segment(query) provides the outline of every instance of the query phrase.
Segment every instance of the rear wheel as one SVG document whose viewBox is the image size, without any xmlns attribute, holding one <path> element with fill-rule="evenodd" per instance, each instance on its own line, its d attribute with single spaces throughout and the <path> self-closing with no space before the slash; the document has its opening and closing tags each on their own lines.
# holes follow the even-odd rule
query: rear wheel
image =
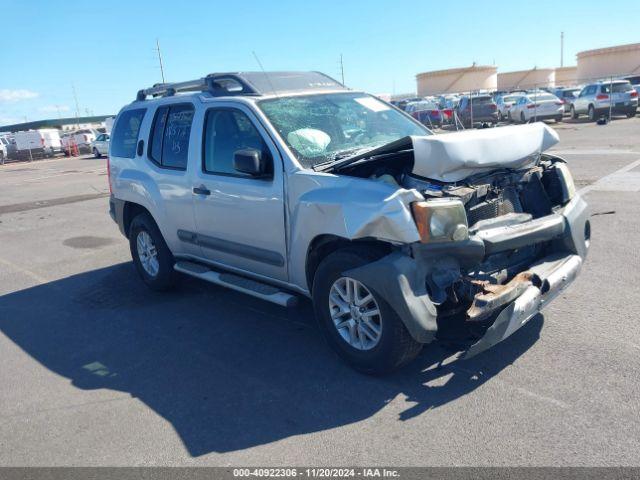
<svg viewBox="0 0 640 480">
<path fill-rule="evenodd" d="M 101 155 L 99 151 L 95 146 L 93 149 L 93 154 L 95 158 L 100 158 L 101 156 Z"/>
<path fill-rule="evenodd" d="M 555 120 L 558 124 L 559 123 L 563 121 L 563 117 L 564 116 L 560 115 L 555 118 Z"/>
<path fill-rule="evenodd" d="M 316 317 L 327 341 L 340 357 L 354 368 L 366 374 L 380 374 L 389 372 L 401 367 L 415 358 L 423 347 L 413 339 L 397 314 L 378 292 L 359 280 L 346 276 L 344 272 L 375 261 L 376 257 L 367 250 L 348 248 L 333 253 L 323 260 L 315 274 L 313 288 L 313 301 Z"/>
<path fill-rule="evenodd" d="M 576 111 L 574 106 L 572 105 L 570 108 L 570 115 L 572 119 L 578 119 L 578 115 Z"/>
<path fill-rule="evenodd" d="M 132 220 L 129 232 L 130 249 L 134 264 L 143 281 L 153 290 L 162 291 L 171 288 L 175 282 L 174 259 L 162 236 L 162 235 L 154 221 L 148 213 L 141 213 Z"/>
<path fill-rule="evenodd" d="M 626 114 L 627 118 L 632 118 L 637 114 L 634 112 L 629 112 Z"/>
<path fill-rule="evenodd" d="M 588 117 L 590 121 L 596 121 L 596 114 L 595 109 L 593 105 L 589 105 L 588 110 Z"/>
<path fill-rule="evenodd" d="M 525 117 L 524 112 L 521 112 L 520 115 L 520 119 L 522 123 L 526 123 L 526 121 Z"/>
</svg>

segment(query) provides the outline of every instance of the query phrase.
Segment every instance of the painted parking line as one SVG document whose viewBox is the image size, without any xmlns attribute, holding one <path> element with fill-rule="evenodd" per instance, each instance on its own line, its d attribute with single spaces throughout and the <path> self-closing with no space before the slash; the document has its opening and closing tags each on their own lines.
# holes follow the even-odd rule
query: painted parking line
<svg viewBox="0 0 640 480">
<path fill-rule="evenodd" d="M 629 192 L 636 192 L 640 191 L 640 172 L 632 172 L 632 170 L 640 165 L 640 158 L 614 172 L 601 178 L 592 184 L 585 186 L 579 190 L 579 194 L 585 194 L 591 191 L 606 191 Z"/>
</svg>

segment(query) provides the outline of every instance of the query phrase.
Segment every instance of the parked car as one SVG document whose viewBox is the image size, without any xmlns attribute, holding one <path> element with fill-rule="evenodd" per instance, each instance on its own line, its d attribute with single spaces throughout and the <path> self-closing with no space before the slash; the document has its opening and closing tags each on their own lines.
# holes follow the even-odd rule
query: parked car
<svg viewBox="0 0 640 480">
<path fill-rule="evenodd" d="M 63 138 L 63 144 L 62 148 L 64 153 L 68 156 L 73 145 L 77 148 L 79 153 L 94 153 L 92 143 L 101 133 L 97 130 L 89 128 L 81 129 L 71 132 L 65 134 Z"/>
<path fill-rule="evenodd" d="M 454 123 L 454 113 L 459 101 L 460 97 L 456 95 L 449 94 L 438 97 L 438 106 L 441 112 L 443 123 L 450 124 Z"/>
<path fill-rule="evenodd" d="M 109 144 L 110 140 L 110 135 L 105 133 L 101 133 L 103 134 L 99 134 L 93 142 L 91 142 L 91 146 L 92 152 L 96 158 L 99 158 L 103 155 L 108 155 Z"/>
<path fill-rule="evenodd" d="M 635 116 L 638 105 L 638 93 L 627 80 L 616 80 L 612 82 L 599 82 L 586 85 L 574 101 L 571 110 L 571 114 L 572 118 L 576 119 L 581 115 L 586 114 L 591 121 L 595 121 L 600 117 L 609 115 L 610 109 L 612 114 L 625 115 L 629 118 Z"/>
<path fill-rule="evenodd" d="M 422 100 L 424 101 L 414 102 L 407 104 L 405 111 L 423 124 L 429 127 L 441 127 L 443 123 L 443 117 L 437 103 L 429 100 Z"/>
<path fill-rule="evenodd" d="M 8 149 L 9 141 L 4 137 L 0 137 L 0 164 L 4 163 L 4 162 L 8 157 Z"/>
<path fill-rule="evenodd" d="M 57 153 L 61 153 L 61 141 L 58 129 L 38 129 L 40 130 L 17 131 L 14 136 L 16 147 L 16 155 L 20 158 L 30 158 L 44 156 L 52 157 Z"/>
<path fill-rule="evenodd" d="M 136 100 L 122 109 L 115 120 L 109 155 L 110 214 L 129 241 L 134 264 L 142 280 L 155 291 L 172 287 L 177 271 L 287 307 L 300 295 L 311 298 L 322 333 L 341 358 L 365 373 L 384 373 L 404 365 L 437 337 L 439 324 L 455 325 L 463 336 L 472 331 L 482 336 L 464 355 L 468 359 L 501 341 L 534 316 L 576 278 L 588 250 L 591 231 L 587 206 L 575 188 L 569 168 L 561 158 L 543 152 L 558 142 L 558 135 L 544 123 L 435 135 L 412 117 L 363 92 L 353 91 L 319 72 L 246 72 L 239 74 L 211 74 L 202 79 L 139 90 Z"/>
<path fill-rule="evenodd" d="M 564 111 L 563 103 L 555 95 L 545 92 L 537 92 L 532 94 L 528 94 L 520 97 L 510 109 L 510 116 L 513 121 L 524 123 L 532 121 L 553 120 L 557 122 L 562 122 Z"/>
<path fill-rule="evenodd" d="M 485 94 L 484 95 L 462 96 L 456 109 L 456 113 L 459 119 L 465 127 L 472 127 L 477 123 L 489 123 L 495 125 L 498 121 L 498 115 L 497 106 L 491 95 Z"/>
<path fill-rule="evenodd" d="M 498 111 L 498 120 L 500 121 L 511 120 L 510 111 L 511 108 L 522 95 L 520 94 L 510 94 L 497 97 L 496 102 L 497 107 Z"/>
<path fill-rule="evenodd" d="M 559 98 L 563 105 L 564 109 L 564 113 L 570 113 L 573 103 L 579 94 L 582 89 L 579 87 L 565 87 L 554 90 L 553 94 Z"/>
</svg>

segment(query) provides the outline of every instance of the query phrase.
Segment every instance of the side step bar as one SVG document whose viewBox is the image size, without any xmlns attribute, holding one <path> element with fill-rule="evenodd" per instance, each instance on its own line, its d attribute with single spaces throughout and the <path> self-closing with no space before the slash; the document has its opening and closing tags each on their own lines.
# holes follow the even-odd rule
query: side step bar
<svg viewBox="0 0 640 480">
<path fill-rule="evenodd" d="M 177 261 L 174 267 L 176 271 L 222 286 L 286 307 L 292 307 L 296 305 L 297 301 L 297 297 L 281 290 L 276 287 L 231 273 L 212 270 L 206 266 L 194 262 L 184 261 Z"/>
</svg>

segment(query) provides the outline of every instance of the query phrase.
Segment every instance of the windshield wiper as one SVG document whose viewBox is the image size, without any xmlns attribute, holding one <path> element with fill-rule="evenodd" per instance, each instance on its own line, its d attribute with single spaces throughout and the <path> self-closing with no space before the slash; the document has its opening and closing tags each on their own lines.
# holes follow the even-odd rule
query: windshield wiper
<svg viewBox="0 0 640 480">
<path fill-rule="evenodd" d="M 368 152 L 366 151 L 374 150 L 378 146 L 371 146 L 369 147 L 361 147 L 355 148 L 339 151 L 335 153 L 331 156 L 330 160 L 313 165 L 312 169 L 316 171 L 322 171 L 330 169 L 331 165 L 349 157 L 355 156 Z"/>
</svg>

